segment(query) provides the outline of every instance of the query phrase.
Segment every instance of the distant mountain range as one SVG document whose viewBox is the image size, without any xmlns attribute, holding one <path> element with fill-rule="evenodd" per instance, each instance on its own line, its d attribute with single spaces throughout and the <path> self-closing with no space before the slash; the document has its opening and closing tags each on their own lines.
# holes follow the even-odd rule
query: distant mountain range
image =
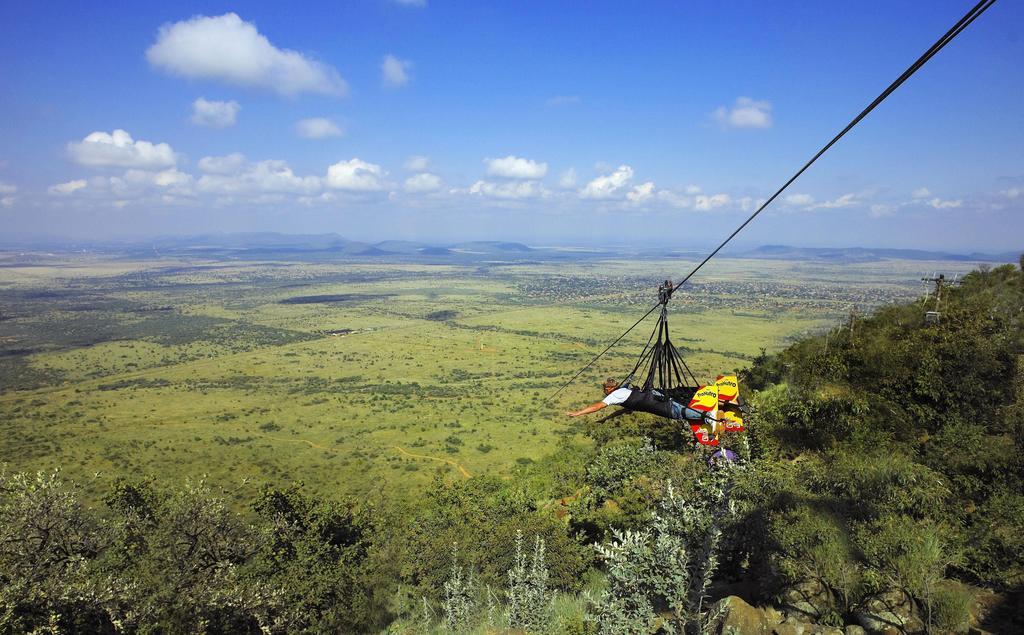
<svg viewBox="0 0 1024 635">
<path fill-rule="evenodd" d="M 516 262 L 593 259 L 621 256 L 636 258 L 676 258 L 686 260 L 701 260 L 708 251 L 693 248 L 668 251 L 664 248 L 618 247 L 595 248 L 563 247 L 532 247 L 518 242 L 500 241 L 472 241 L 441 244 L 399 240 L 372 242 L 354 241 L 337 234 L 288 234 L 262 232 L 250 233 L 209 234 L 183 237 L 160 237 L 144 242 L 89 242 L 36 244 L 31 247 L 39 249 L 112 252 L 137 257 L 168 256 L 195 256 L 249 260 L 259 259 L 344 260 L 377 259 L 435 262 Z M 958 254 L 925 250 L 857 247 L 839 248 L 798 247 L 783 245 L 765 245 L 746 251 L 724 253 L 721 257 L 850 263 L 889 260 L 916 260 L 1001 263 L 1019 261 L 1020 252 Z M 29 245 L 10 245 L 17 250 Z"/>
<path fill-rule="evenodd" d="M 883 260 L 921 260 L 975 262 L 1016 262 L 1021 252 L 1008 252 L 997 254 L 972 253 L 968 254 L 953 254 L 945 252 L 907 249 L 869 248 L 858 247 L 842 248 L 814 248 L 779 245 L 766 245 L 731 257 L 790 260 L 817 260 L 833 262 L 867 262 Z"/>
</svg>

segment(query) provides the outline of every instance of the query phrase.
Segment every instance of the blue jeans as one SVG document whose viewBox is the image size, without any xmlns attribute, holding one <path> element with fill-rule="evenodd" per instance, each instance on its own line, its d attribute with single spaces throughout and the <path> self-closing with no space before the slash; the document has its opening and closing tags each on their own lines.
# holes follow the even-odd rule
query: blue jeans
<svg viewBox="0 0 1024 635">
<path fill-rule="evenodd" d="M 679 420 L 685 419 L 690 420 L 703 421 L 704 417 L 703 413 L 692 409 L 674 400 L 670 400 L 672 411 L 672 419 Z"/>
</svg>

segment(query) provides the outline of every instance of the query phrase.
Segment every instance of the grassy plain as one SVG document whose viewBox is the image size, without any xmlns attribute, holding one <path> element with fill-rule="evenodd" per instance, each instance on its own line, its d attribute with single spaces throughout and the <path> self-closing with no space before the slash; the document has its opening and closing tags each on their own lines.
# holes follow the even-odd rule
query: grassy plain
<svg viewBox="0 0 1024 635">
<path fill-rule="evenodd" d="M 56 255 L 26 263 L 11 255 L 0 261 L 0 458 L 8 471 L 60 469 L 97 496 L 119 475 L 177 481 L 205 476 L 243 501 L 261 485 L 303 481 L 311 491 L 417 497 L 439 472 L 452 479 L 471 474 L 513 475 L 517 465 L 543 457 L 564 436 L 583 442 L 564 410 L 597 400 L 599 378 L 627 373 L 654 323 L 644 323 L 553 402 L 545 398 L 654 303 L 656 281 L 686 272 L 693 263 L 681 259 L 519 264 L 484 262 L 468 265 L 142 260 L 82 255 Z M 675 341 L 699 378 L 743 366 L 762 348 L 773 351 L 800 335 L 830 327 L 851 312 L 919 295 L 921 274 L 970 269 L 971 264 L 890 261 L 842 266 L 787 261 L 724 259 L 713 263 L 673 298 L 671 322 Z"/>
</svg>

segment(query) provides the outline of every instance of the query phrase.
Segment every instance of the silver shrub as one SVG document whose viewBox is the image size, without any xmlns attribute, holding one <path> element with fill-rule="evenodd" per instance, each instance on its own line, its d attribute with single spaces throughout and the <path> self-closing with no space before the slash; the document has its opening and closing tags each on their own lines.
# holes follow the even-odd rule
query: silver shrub
<svg viewBox="0 0 1024 635">
<path fill-rule="evenodd" d="M 508 572 L 509 586 L 507 592 L 507 621 L 509 627 L 535 632 L 543 631 L 550 620 L 550 606 L 553 597 L 547 586 L 548 572 L 545 561 L 545 543 L 539 536 L 535 536 L 532 558 L 528 559 L 523 547 L 522 531 L 517 531 L 515 543 L 515 558 L 513 566 Z"/>
<path fill-rule="evenodd" d="M 729 471 L 735 467 L 726 465 L 712 468 L 707 476 L 694 482 L 685 497 L 677 493 L 670 482 L 649 522 L 639 531 L 613 531 L 613 541 L 595 547 L 608 566 L 608 588 L 591 609 L 588 618 L 595 622 L 601 635 L 651 632 L 655 624 L 656 610 L 670 609 L 673 618 L 661 626 L 666 632 L 682 634 L 688 631 L 707 632 L 720 616 L 705 608 L 708 588 L 718 565 L 718 553 L 722 535 L 719 524 L 735 511 L 728 497 Z"/>
</svg>

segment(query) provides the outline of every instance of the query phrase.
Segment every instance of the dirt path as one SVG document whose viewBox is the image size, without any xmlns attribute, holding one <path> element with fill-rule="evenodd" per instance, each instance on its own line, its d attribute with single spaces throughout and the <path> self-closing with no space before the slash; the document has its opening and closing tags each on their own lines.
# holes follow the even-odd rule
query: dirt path
<svg viewBox="0 0 1024 635">
<path fill-rule="evenodd" d="M 458 469 L 461 474 L 466 478 L 470 478 L 471 474 L 460 464 L 452 459 L 411 453 L 399 446 L 395 445 L 392 447 L 404 455 L 409 457 L 443 462 L 453 466 Z"/>
</svg>

